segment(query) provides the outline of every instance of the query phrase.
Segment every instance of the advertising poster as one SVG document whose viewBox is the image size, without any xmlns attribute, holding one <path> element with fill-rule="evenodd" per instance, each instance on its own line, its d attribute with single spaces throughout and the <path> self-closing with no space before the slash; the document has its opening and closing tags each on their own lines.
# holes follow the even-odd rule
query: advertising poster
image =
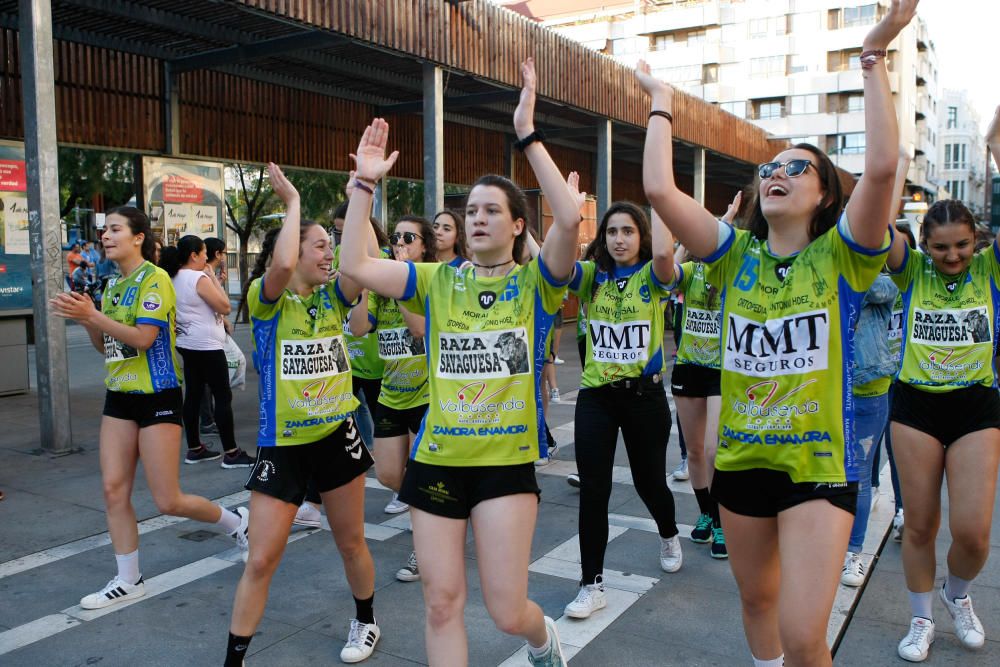
<svg viewBox="0 0 1000 667">
<path fill-rule="evenodd" d="M 24 149 L 22 142 L 0 142 L 0 312 L 32 309 L 30 250 L 27 202 L 27 179 Z"/>
<path fill-rule="evenodd" d="M 143 199 L 155 233 L 168 245 L 173 245 L 184 235 L 196 235 L 202 238 L 215 237 L 224 238 L 224 193 L 223 164 L 152 156 L 143 156 L 142 163 Z"/>
</svg>

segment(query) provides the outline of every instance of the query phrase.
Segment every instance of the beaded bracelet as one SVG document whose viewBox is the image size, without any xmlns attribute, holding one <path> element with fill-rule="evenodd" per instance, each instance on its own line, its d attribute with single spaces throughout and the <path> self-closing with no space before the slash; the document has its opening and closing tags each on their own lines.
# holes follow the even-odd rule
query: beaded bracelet
<svg viewBox="0 0 1000 667">
<path fill-rule="evenodd" d="M 861 69 L 868 70 L 872 69 L 879 58 L 885 58 L 887 54 L 886 50 L 878 49 L 876 50 L 872 50 L 864 51 L 860 56 Z"/>
</svg>

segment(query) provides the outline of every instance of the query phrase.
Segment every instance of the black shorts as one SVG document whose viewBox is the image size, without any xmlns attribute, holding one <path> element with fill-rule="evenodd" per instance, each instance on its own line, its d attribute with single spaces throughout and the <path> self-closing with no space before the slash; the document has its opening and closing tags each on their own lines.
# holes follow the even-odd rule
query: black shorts
<svg viewBox="0 0 1000 667">
<path fill-rule="evenodd" d="M 428 404 L 406 409 L 397 409 L 386 406 L 378 402 L 374 419 L 374 438 L 386 438 L 418 433 L 428 408 Z"/>
<path fill-rule="evenodd" d="M 485 500 L 524 493 L 532 493 L 540 498 L 540 490 L 536 481 L 534 463 L 505 466 L 460 467 L 435 465 L 409 460 L 399 494 L 399 499 L 407 504 L 434 515 L 457 519 L 467 519 L 476 505 Z"/>
<path fill-rule="evenodd" d="M 149 394 L 129 393 L 107 391 L 102 415 L 109 417 L 136 422 L 140 428 L 162 423 L 182 425 L 183 400 L 181 388 L 177 387 Z"/>
<path fill-rule="evenodd" d="M 758 468 L 744 471 L 730 471 L 714 470 L 710 495 L 722 506 L 733 513 L 746 516 L 766 518 L 775 517 L 782 511 L 811 500 L 824 499 L 833 505 L 854 515 L 857 508 L 858 482 L 837 483 L 793 482 L 787 472 Z"/>
<path fill-rule="evenodd" d="M 671 376 L 671 391 L 673 396 L 700 398 L 706 398 L 712 396 L 721 396 L 720 382 L 721 378 L 720 370 L 694 364 L 676 363 Z"/>
<path fill-rule="evenodd" d="M 941 392 L 927 392 L 901 381 L 893 385 L 893 401 L 890 410 L 890 420 L 913 428 L 938 439 L 945 448 L 963 436 L 976 431 L 991 428 L 1000 428 L 1000 397 L 996 389 L 978 385 Z"/>
<path fill-rule="evenodd" d="M 245 488 L 297 505 L 302 503 L 306 495 L 307 484 L 312 480 L 318 493 L 324 493 L 345 485 L 366 472 L 375 462 L 363 442 L 353 420 L 350 416 L 338 429 L 318 442 L 298 445 L 259 447 L 256 463 L 250 472 Z"/>
</svg>

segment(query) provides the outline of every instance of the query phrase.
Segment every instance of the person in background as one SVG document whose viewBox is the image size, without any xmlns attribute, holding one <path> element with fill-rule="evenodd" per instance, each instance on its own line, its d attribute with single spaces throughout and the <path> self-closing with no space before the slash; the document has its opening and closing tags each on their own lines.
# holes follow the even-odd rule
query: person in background
<svg viewBox="0 0 1000 667">
<path fill-rule="evenodd" d="M 467 260 L 468 254 L 466 243 L 464 221 L 458 212 L 448 209 L 444 209 L 435 215 L 432 222 L 432 226 L 435 236 L 436 252 L 437 260 L 457 268 L 461 267 Z"/>
<path fill-rule="evenodd" d="M 221 239 L 213 237 L 204 239 L 207 255 L 207 268 L 211 269 L 228 298 L 228 269 L 226 259 L 226 249 L 225 242 Z M 204 435 L 218 434 L 219 430 L 215 422 L 211 389 L 206 386 L 202 399 L 200 409 L 200 421 L 199 432 Z M 222 323 L 227 335 L 232 336 L 234 331 L 233 323 L 226 317 L 222 317 Z"/>
</svg>

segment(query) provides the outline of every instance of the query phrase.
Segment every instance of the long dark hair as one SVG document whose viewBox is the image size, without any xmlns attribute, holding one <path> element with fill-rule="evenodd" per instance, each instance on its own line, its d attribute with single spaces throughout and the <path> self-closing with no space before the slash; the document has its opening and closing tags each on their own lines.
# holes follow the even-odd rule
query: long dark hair
<svg viewBox="0 0 1000 667">
<path fill-rule="evenodd" d="M 200 253 L 205 246 L 205 242 L 200 237 L 192 235 L 185 235 L 178 242 L 176 247 L 170 246 L 162 248 L 160 258 L 159 266 L 165 270 L 172 279 L 178 272 L 190 259 L 192 254 Z"/>
<path fill-rule="evenodd" d="M 602 217 L 592 244 L 594 261 L 598 268 L 608 273 L 612 273 L 615 268 L 615 263 L 607 247 L 606 233 L 610 218 L 613 214 L 622 213 L 628 215 L 637 226 L 640 236 L 639 263 L 644 263 L 652 259 L 652 243 L 650 222 L 644 211 L 635 204 L 625 201 L 618 201 L 612 203 Z"/>
<path fill-rule="evenodd" d="M 526 233 L 531 224 L 527 199 L 522 190 L 512 181 L 506 177 L 494 174 L 488 174 L 480 177 L 473 185 L 473 189 L 479 185 L 497 187 L 503 191 L 507 200 L 508 209 L 513 220 L 522 219 L 525 224 L 521 234 L 514 238 L 513 255 L 515 261 L 522 256 L 526 242 Z"/>
<path fill-rule="evenodd" d="M 370 216 L 370 223 L 376 238 L 379 248 L 385 248 L 390 245 L 388 236 L 382 227 L 379 221 L 375 216 Z"/>
<path fill-rule="evenodd" d="M 144 259 L 148 261 L 153 261 L 156 253 L 155 245 L 156 241 L 152 231 L 150 222 L 148 216 L 139 209 L 131 206 L 119 206 L 107 211 L 106 215 L 118 215 L 125 218 L 132 234 L 135 236 L 141 234 L 144 236 L 141 246 L 141 254 Z"/>
<path fill-rule="evenodd" d="M 961 201 L 953 199 L 935 201 L 925 214 L 920 232 L 921 236 L 921 242 L 926 245 L 931 229 L 949 224 L 965 224 L 975 236 L 977 230 L 975 219 L 972 213 Z"/>
<path fill-rule="evenodd" d="M 277 227 L 268 231 L 265 236 L 250 277 L 250 282 L 263 276 L 266 270 L 274 251 L 274 247 L 281 228 Z M 303 241 L 310 228 L 317 225 L 315 221 L 308 219 L 301 219 L 300 224 L 299 242 L 300 246 Z"/>
<path fill-rule="evenodd" d="M 203 239 L 207 250 L 208 260 L 209 262 L 213 261 L 220 253 L 223 254 L 223 260 L 225 260 L 225 256 L 226 246 L 224 240 L 214 237 Z"/>
<path fill-rule="evenodd" d="M 422 262 L 436 262 L 436 241 L 431 223 L 427 219 L 420 216 L 406 214 L 400 217 L 395 223 L 394 232 L 400 223 L 409 223 L 418 225 L 424 248 L 423 254 L 420 260 Z"/>
<path fill-rule="evenodd" d="M 443 209 L 435 214 L 432 222 L 436 223 L 441 216 L 447 216 L 451 218 L 456 229 L 456 238 L 453 250 L 457 256 L 464 258 L 468 258 L 468 254 L 466 234 L 464 219 L 457 211 L 450 209 Z"/>
<path fill-rule="evenodd" d="M 843 192 L 837 169 L 827 155 L 815 146 L 808 143 L 797 143 L 792 148 L 808 151 L 813 155 L 812 165 L 816 170 L 825 193 L 823 199 L 814 214 L 809 227 L 809 237 L 812 242 L 835 225 L 843 208 Z M 755 187 L 749 210 L 750 214 L 744 226 L 758 239 L 763 240 L 768 238 L 769 226 L 760 206 L 759 187 Z"/>
</svg>

